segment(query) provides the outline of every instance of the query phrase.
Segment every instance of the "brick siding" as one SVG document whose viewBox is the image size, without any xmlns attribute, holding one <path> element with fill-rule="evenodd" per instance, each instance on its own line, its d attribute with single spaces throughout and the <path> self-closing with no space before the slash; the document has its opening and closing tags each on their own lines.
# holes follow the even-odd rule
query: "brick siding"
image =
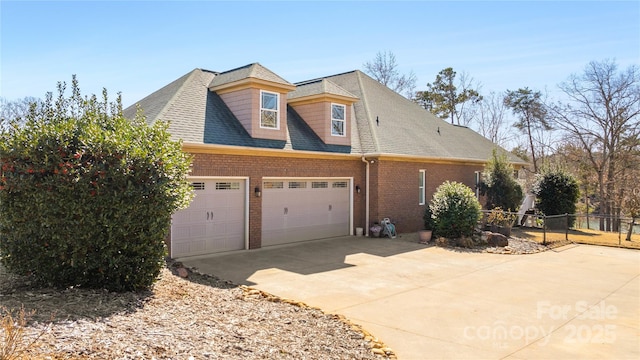
<svg viewBox="0 0 640 360">
<path fill-rule="evenodd" d="M 353 185 L 365 189 L 365 173 L 364 164 L 358 159 L 339 160 L 286 158 L 262 156 L 220 155 L 214 154 L 195 154 L 191 176 L 249 176 L 249 249 L 261 247 L 262 217 L 262 198 L 255 197 L 253 189 L 257 187 L 262 188 L 262 177 L 307 177 L 311 178 L 340 177 L 353 177 Z M 359 195 L 354 191 L 354 227 L 364 227 L 364 217 L 365 195 L 363 190 Z"/>
<path fill-rule="evenodd" d="M 386 217 L 390 218 L 396 225 L 398 232 L 414 232 L 423 229 L 423 222 L 422 217 L 425 209 L 439 185 L 448 180 L 460 182 L 468 186 L 475 191 L 475 171 L 481 171 L 484 167 L 480 165 L 459 165 L 412 162 L 403 162 L 383 160 L 377 162 L 371 167 L 376 169 L 376 182 L 372 181 L 372 193 L 376 194 L 376 201 L 371 203 L 371 221 L 374 222 Z M 426 204 L 419 206 L 419 170 L 425 170 L 426 186 Z"/>
<path fill-rule="evenodd" d="M 354 227 L 368 228 L 381 219 L 387 217 L 394 221 L 400 233 L 414 232 L 423 228 L 422 216 L 426 205 L 419 205 L 419 170 L 425 170 L 426 178 L 426 199 L 427 205 L 438 186 L 447 180 L 461 182 L 475 190 L 475 172 L 483 169 L 482 165 L 458 165 L 392 161 L 375 159 L 370 165 L 370 224 L 365 224 L 366 179 L 365 164 L 359 159 L 334 160 L 330 159 L 309 159 L 280 157 L 215 154 L 195 154 L 191 176 L 249 177 L 249 249 L 261 248 L 262 216 L 262 197 L 254 197 L 254 188 L 262 188 L 263 177 L 306 177 L 310 178 L 353 177 L 354 197 L 354 206 L 353 213 Z M 356 185 L 361 188 L 360 194 L 355 192 Z"/>
</svg>

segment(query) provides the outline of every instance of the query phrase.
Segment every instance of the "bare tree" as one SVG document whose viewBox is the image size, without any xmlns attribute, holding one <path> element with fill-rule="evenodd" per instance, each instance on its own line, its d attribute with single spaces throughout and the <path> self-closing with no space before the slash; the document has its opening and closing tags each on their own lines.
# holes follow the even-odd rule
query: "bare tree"
<svg viewBox="0 0 640 360">
<path fill-rule="evenodd" d="M 461 89 L 461 93 L 469 95 L 468 101 L 460 102 L 456 108 L 457 122 L 461 125 L 468 126 L 477 117 L 483 98 L 480 94 L 482 86 L 481 83 L 475 81 L 475 79 L 469 75 L 466 71 L 462 71 L 459 75 L 459 83 L 458 88 Z"/>
<path fill-rule="evenodd" d="M 486 138 L 500 146 L 506 147 L 507 143 L 512 139 L 512 135 L 509 130 L 508 121 L 506 117 L 508 109 L 504 103 L 504 94 L 494 92 L 490 92 L 479 104 L 475 123 L 478 132 Z"/>
<path fill-rule="evenodd" d="M 407 74 L 400 74 L 398 70 L 398 66 L 395 55 L 389 51 L 378 52 L 375 59 L 371 62 L 364 63 L 365 72 L 384 85 L 408 98 L 413 98 L 417 79 L 415 74 L 412 70 Z"/>
<path fill-rule="evenodd" d="M 598 192 L 600 203 L 600 211 L 607 219 L 600 222 L 600 230 L 617 230 L 617 223 L 611 221 L 610 216 L 620 214 L 624 192 L 624 186 L 620 180 L 625 178 L 629 159 L 638 159 L 629 155 L 640 152 L 640 69 L 633 65 L 622 71 L 618 71 L 618 65 L 613 60 L 605 60 L 601 62 L 592 61 L 585 68 L 583 74 L 571 75 L 568 80 L 560 84 L 560 88 L 569 99 L 564 103 L 559 103 L 549 108 L 553 115 L 554 124 L 579 142 L 586 153 L 591 170 L 597 174 Z"/>
<path fill-rule="evenodd" d="M 10 101 L 0 96 L 0 129 L 12 122 L 23 122 L 26 118 L 32 106 L 38 107 L 43 105 L 40 99 L 32 97 L 25 97 L 21 99 Z"/>
</svg>

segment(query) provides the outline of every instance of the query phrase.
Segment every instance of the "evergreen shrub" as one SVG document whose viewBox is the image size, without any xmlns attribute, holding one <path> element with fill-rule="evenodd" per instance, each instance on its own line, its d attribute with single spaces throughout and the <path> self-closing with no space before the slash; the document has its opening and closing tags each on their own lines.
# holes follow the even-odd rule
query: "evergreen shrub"
<svg viewBox="0 0 640 360">
<path fill-rule="evenodd" d="M 504 152 L 500 154 L 494 149 L 491 157 L 488 161 L 483 173 L 483 180 L 480 184 L 480 194 L 486 197 L 485 208 L 490 210 L 498 207 L 507 211 L 517 211 L 521 203 L 523 196 L 522 188 L 513 175 L 515 171 Z"/>
<path fill-rule="evenodd" d="M 577 180 L 569 173 L 561 169 L 547 170 L 537 176 L 532 191 L 536 197 L 536 208 L 542 213 L 547 216 L 551 215 L 576 214 L 576 203 L 579 197 L 579 186 Z M 573 215 L 568 218 L 568 227 L 574 226 L 575 218 Z"/>
<path fill-rule="evenodd" d="M 108 102 L 106 90 L 103 91 L 103 101 L 98 101 L 96 96 L 82 98 L 74 76 L 72 97 L 65 98 L 65 83 L 58 83 L 58 98 L 54 101 L 49 93 L 42 109 L 30 111 L 24 124 L 11 126 L 0 133 L 0 261 L 10 271 L 31 277 L 39 284 L 58 287 L 79 286 L 117 291 L 144 290 L 152 285 L 164 264 L 165 248 L 164 242 L 173 212 L 188 205 L 192 193 L 186 177 L 190 164 L 190 157 L 182 152 L 180 143 L 170 139 L 167 123 L 159 122 L 148 126 L 140 114 L 132 122 L 122 116 L 120 95 L 116 103 Z"/>
<path fill-rule="evenodd" d="M 434 233 L 438 236 L 449 238 L 459 238 L 463 236 L 471 236 L 475 227 L 481 216 L 481 207 L 472 189 L 461 183 L 447 181 L 438 187 L 429 205 L 434 221 Z"/>
</svg>

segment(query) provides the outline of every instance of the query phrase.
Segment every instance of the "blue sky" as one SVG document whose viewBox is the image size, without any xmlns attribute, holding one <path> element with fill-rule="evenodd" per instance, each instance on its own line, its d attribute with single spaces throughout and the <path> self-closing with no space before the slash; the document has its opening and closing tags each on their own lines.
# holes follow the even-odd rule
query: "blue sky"
<svg viewBox="0 0 640 360">
<path fill-rule="evenodd" d="M 580 73 L 589 61 L 613 58 L 622 67 L 640 63 L 640 1 L 538 1 L 530 2 L 512 1 L 484 2 L 480 1 L 340 2 L 269 1 L 247 2 L 196 1 L 192 2 L 124 1 L 92 1 L 46 2 L 1 0 L 0 5 L 0 96 L 13 100 L 27 96 L 42 97 L 48 91 L 55 91 L 57 81 L 70 82 L 72 74 L 77 74 L 83 94 L 100 93 L 105 86 L 111 94 L 122 91 L 125 106 L 131 104 L 195 68 L 224 71 L 258 61 L 291 82 L 299 81 L 363 68 L 363 63 L 372 60 L 378 51 L 390 51 L 395 53 L 401 72 L 413 71 L 418 77 L 418 90 L 426 88 L 440 70 L 447 67 L 466 72 L 482 85 L 482 92 L 512 90 L 523 87 L 554 92 L 556 85 L 573 73 Z"/>
</svg>

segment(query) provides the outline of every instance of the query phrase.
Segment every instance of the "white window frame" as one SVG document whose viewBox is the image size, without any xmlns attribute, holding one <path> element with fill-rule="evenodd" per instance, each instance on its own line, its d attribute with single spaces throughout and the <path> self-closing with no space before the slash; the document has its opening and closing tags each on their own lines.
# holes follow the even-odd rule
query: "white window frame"
<svg viewBox="0 0 640 360">
<path fill-rule="evenodd" d="M 419 171 L 419 205 L 425 205 L 426 203 L 426 171 L 422 169 L 420 170 Z"/>
<path fill-rule="evenodd" d="M 260 128 L 274 130 L 279 130 L 280 126 L 280 95 L 279 93 L 261 90 L 260 93 L 260 107 L 259 116 Z M 262 116 L 264 110 L 265 111 L 276 112 L 276 126 L 274 127 L 267 126 L 263 126 L 263 120 Z M 268 94 L 276 96 L 276 109 L 264 108 L 263 99 L 263 94 Z"/>
<path fill-rule="evenodd" d="M 331 117 L 331 121 L 330 125 L 331 129 L 331 136 L 342 137 L 346 137 L 346 124 L 347 112 L 346 105 L 343 104 L 331 103 Z M 342 119 L 338 119 L 333 117 L 333 108 L 334 106 L 343 108 L 343 114 L 344 118 Z M 341 134 L 334 132 L 334 121 L 343 123 L 342 130 L 343 128 L 343 133 Z"/>
</svg>

